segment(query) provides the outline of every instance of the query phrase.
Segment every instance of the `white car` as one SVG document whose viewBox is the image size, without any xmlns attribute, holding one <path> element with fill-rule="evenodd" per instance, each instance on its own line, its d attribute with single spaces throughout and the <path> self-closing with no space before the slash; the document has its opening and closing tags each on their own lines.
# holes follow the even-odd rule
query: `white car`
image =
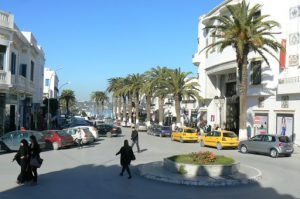
<svg viewBox="0 0 300 199">
<path fill-rule="evenodd" d="M 77 128 L 88 128 L 89 130 L 92 134 L 94 138 L 94 142 L 99 136 L 98 131 L 95 127 L 91 126 L 77 126 Z"/>
<path fill-rule="evenodd" d="M 131 127 L 131 123 L 123 121 L 121 123 L 122 128 L 123 127 Z"/>
<path fill-rule="evenodd" d="M 78 128 L 82 129 L 81 130 L 82 136 L 82 143 L 85 144 L 91 143 L 94 142 L 94 137 L 92 133 L 90 132 L 88 127 L 74 127 L 70 128 L 64 129 L 67 133 L 73 137 L 73 138 L 75 142 L 77 138 L 77 134 L 76 133 Z"/>
</svg>

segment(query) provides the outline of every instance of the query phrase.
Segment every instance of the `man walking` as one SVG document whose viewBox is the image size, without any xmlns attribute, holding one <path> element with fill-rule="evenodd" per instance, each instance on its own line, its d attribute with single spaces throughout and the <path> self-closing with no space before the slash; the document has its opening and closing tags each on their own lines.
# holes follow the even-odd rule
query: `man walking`
<svg viewBox="0 0 300 199">
<path fill-rule="evenodd" d="M 134 125 L 132 128 L 131 141 L 132 139 L 132 147 L 131 145 L 132 149 L 135 144 L 137 145 L 137 150 L 139 154 L 140 150 L 138 139 L 138 132 L 135 127 Z"/>
</svg>

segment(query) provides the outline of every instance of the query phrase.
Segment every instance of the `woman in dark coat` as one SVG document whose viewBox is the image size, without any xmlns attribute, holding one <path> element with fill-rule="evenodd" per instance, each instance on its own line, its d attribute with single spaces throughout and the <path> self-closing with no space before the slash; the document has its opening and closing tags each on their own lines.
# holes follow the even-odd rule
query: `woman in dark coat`
<svg viewBox="0 0 300 199">
<path fill-rule="evenodd" d="M 32 135 L 31 137 L 30 135 L 30 141 L 31 143 L 29 147 L 29 151 L 30 159 L 35 158 L 37 158 L 37 160 L 40 160 L 40 148 L 38 143 L 37 142 L 36 137 Z M 37 180 L 38 176 L 37 171 L 37 167 L 30 165 L 33 178 L 32 184 L 34 185 L 37 184 Z"/>
<path fill-rule="evenodd" d="M 17 182 L 18 184 L 22 184 L 29 180 L 30 176 L 28 175 L 29 163 L 29 148 L 27 140 L 23 139 L 22 139 L 20 143 L 20 147 L 18 151 L 13 160 L 13 161 L 16 160 L 20 166 L 21 167 L 21 171 L 19 175 L 18 174 Z"/>
<path fill-rule="evenodd" d="M 132 178 L 131 173 L 129 167 L 130 164 L 132 160 L 135 160 L 135 157 L 131 147 L 129 145 L 128 140 L 125 140 L 124 142 L 124 146 L 122 147 L 121 148 L 119 152 L 115 154 L 117 155 L 121 154 L 120 161 L 122 168 L 122 172 L 121 170 L 120 176 L 123 176 L 124 171 L 126 170 L 129 176 L 128 179 L 130 179 Z"/>
</svg>

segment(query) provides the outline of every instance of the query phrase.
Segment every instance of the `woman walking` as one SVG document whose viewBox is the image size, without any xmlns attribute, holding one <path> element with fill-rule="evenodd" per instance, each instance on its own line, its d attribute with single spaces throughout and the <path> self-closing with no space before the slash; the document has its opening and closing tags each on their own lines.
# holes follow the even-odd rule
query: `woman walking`
<svg viewBox="0 0 300 199">
<path fill-rule="evenodd" d="M 27 181 L 31 179 L 30 178 L 28 171 L 30 169 L 29 166 L 29 149 L 27 140 L 23 139 L 22 139 L 20 143 L 20 147 L 18 151 L 13 160 L 13 161 L 16 160 L 20 166 L 21 168 L 20 174 L 18 175 L 17 180 L 17 184 L 23 184 Z"/>
<path fill-rule="evenodd" d="M 31 164 L 33 160 L 39 163 L 40 163 L 40 148 L 38 143 L 37 142 L 36 137 L 32 135 L 31 137 L 30 135 L 30 141 L 31 143 L 29 148 L 30 162 L 31 172 L 33 177 L 32 181 L 32 185 L 36 185 L 37 183 L 38 174 L 37 173 L 37 168 L 40 166 L 38 165 Z"/>
<path fill-rule="evenodd" d="M 128 179 L 130 179 L 132 178 L 131 173 L 129 167 L 130 164 L 132 160 L 135 160 L 135 157 L 131 147 L 129 145 L 128 140 L 125 140 L 124 142 L 124 146 L 122 147 L 121 148 L 118 153 L 115 154 L 117 155 L 121 154 L 120 161 L 122 168 L 122 172 L 121 170 L 120 176 L 123 176 L 124 171 L 126 170 L 129 176 Z"/>
</svg>

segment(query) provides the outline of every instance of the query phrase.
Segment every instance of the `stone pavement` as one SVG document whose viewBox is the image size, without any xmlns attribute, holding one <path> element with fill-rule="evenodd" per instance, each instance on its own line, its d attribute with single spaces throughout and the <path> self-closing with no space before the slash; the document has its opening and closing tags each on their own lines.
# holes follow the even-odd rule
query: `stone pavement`
<svg viewBox="0 0 300 199">
<path fill-rule="evenodd" d="M 245 165 L 240 165 L 239 173 L 232 175 L 224 177 L 209 177 L 203 176 L 191 177 L 171 172 L 163 168 L 163 164 L 160 160 L 159 162 L 155 162 L 142 165 L 138 166 L 139 174 L 142 176 L 149 179 L 154 180 L 170 183 L 186 185 L 199 186 L 213 187 L 224 186 L 230 186 L 248 184 L 256 182 L 262 178 L 262 172 L 256 168 Z"/>
</svg>

